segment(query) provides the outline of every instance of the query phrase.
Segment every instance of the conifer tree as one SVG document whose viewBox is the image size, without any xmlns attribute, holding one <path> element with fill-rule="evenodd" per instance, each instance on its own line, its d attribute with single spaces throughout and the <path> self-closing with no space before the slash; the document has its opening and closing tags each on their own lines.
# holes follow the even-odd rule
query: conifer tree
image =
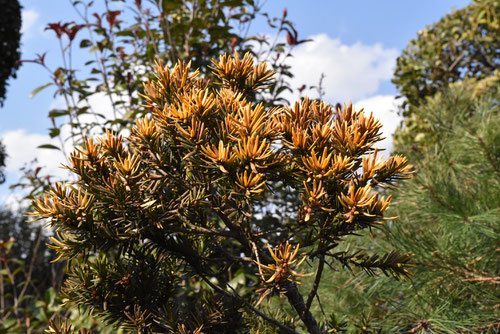
<svg viewBox="0 0 500 334">
<path fill-rule="evenodd" d="M 455 84 L 430 100 L 426 105 L 417 109 L 419 116 L 429 124 L 427 144 L 414 147 L 409 158 L 419 163 L 416 177 L 396 192 L 397 214 L 401 216 L 400 222 L 389 231 L 391 241 L 390 246 L 414 253 L 416 261 L 415 276 L 411 284 L 399 286 L 391 301 L 386 299 L 388 305 L 398 305 L 388 318 L 399 328 L 411 328 L 412 332 L 453 333 L 461 332 L 474 333 L 496 333 L 500 328 L 500 320 L 498 316 L 500 273 L 498 245 L 500 232 L 500 132 L 499 79 L 498 75 L 478 82 L 471 80 Z"/>
<path fill-rule="evenodd" d="M 352 105 L 339 109 L 307 98 L 293 106 L 268 107 L 251 102 L 256 91 L 272 84 L 273 72 L 263 63 L 256 64 L 248 53 L 242 59 L 236 54 L 214 60 L 211 69 L 218 80 L 212 83 L 181 61 L 174 68 L 156 66 L 156 78 L 144 85 L 144 98 L 151 115 L 138 120 L 128 138 L 109 133 L 96 141 L 90 138 L 71 154 L 68 168 L 78 177 L 75 183 L 55 184 L 50 193 L 34 201 L 35 216 L 46 219 L 55 232 L 51 245 L 69 265 L 69 276 L 62 291 L 68 304 L 90 310 L 115 326 L 143 333 L 252 333 L 297 332 L 322 333 L 340 328 L 326 315 L 317 318 L 310 310 L 313 299 L 319 299 L 318 293 L 324 266 L 358 267 L 370 274 L 382 272 L 395 278 L 409 277 L 410 255 L 393 250 L 383 254 L 365 250 L 339 248 L 347 237 L 380 225 L 391 200 L 374 191 L 411 176 L 412 169 L 402 155 L 381 159 L 372 145 L 381 139 L 381 124 L 370 115 L 354 110 Z M 258 223 L 266 198 L 272 198 L 277 182 L 300 193 L 302 200 L 288 217 L 268 225 Z M 299 290 L 298 283 L 308 275 L 314 275 L 314 286 L 306 292 Z M 56 333 L 71 332 L 71 323 L 53 322 L 51 330 Z M 290 312 L 274 307 L 275 297 L 282 297 Z M 319 261 L 317 270 L 311 269 L 306 261 Z"/>
</svg>

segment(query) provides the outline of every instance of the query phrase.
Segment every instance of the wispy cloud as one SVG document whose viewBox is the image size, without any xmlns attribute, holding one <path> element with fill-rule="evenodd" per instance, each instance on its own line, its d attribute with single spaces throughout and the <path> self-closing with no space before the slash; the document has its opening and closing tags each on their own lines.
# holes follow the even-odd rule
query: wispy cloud
<svg viewBox="0 0 500 334">
<path fill-rule="evenodd" d="M 375 146 L 381 149 L 385 149 L 387 154 L 393 150 L 392 136 L 401 119 L 397 112 L 400 104 L 393 95 L 375 95 L 379 89 L 381 83 L 392 78 L 395 61 L 399 53 L 396 49 L 384 47 L 380 44 L 368 45 L 360 43 L 349 45 L 345 44 L 339 39 L 333 39 L 324 34 L 307 37 L 313 41 L 301 45 L 294 50 L 292 59 L 288 62 L 295 77 L 290 81 L 294 89 L 303 86 L 317 86 L 323 73 L 322 87 L 324 91 L 324 97 L 330 104 L 353 102 L 356 109 L 364 108 L 367 113 L 373 112 L 374 116 L 380 120 L 383 125 L 382 129 L 385 139 Z M 303 92 L 313 98 L 317 98 L 317 92 L 308 90 Z M 296 100 L 298 96 L 285 96 L 291 101 Z"/>
</svg>

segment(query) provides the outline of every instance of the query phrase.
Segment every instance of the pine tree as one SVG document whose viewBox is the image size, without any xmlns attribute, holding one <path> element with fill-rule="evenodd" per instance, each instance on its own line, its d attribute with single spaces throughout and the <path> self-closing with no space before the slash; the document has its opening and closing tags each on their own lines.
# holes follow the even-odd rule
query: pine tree
<svg viewBox="0 0 500 334">
<path fill-rule="evenodd" d="M 418 109 L 419 115 L 429 126 L 427 144 L 403 150 L 409 152 L 409 160 L 417 162 L 418 174 L 395 194 L 396 211 L 402 219 L 390 229 L 391 247 L 396 247 L 415 254 L 416 263 L 415 276 L 410 285 L 402 285 L 390 305 L 397 304 L 395 318 L 389 317 L 401 328 L 409 325 L 414 332 L 451 333 L 463 332 L 484 333 L 495 333 L 500 327 L 500 320 L 498 316 L 500 273 L 498 242 L 500 233 L 500 111 L 499 76 L 497 75 L 478 82 L 471 80 L 455 84 L 428 101 L 426 105 Z"/>
</svg>

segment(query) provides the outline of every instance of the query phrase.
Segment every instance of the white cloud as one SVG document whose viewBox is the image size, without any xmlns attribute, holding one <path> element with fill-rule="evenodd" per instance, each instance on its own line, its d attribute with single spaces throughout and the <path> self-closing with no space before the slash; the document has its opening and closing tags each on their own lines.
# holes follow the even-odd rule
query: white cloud
<svg viewBox="0 0 500 334">
<path fill-rule="evenodd" d="M 34 28 L 37 22 L 40 15 L 36 10 L 32 9 L 27 9 L 29 10 L 23 10 L 22 13 L 22 24 L 21 33 L 25 36 L 30 37 L 33 33 Z"/>
<path fill-rule="evenodd" d="M 374 117 L 380 120 L 383 125 L 382 130 L 385 139 L 374 146 L 380 149 L 385 149 L 382 154 L 387 157 L 393 148 L 393 144 L 392 135 L 403 118 L 397 112 L 401 104 L 401 100 L 396 100 L 394 95 L 378 95 L 365 99 L 361 100 L 354 104 L 355 109 L 358 110 L 364 108 L 365 113 L 369 113 L 373 112 Z"/>
<path fill-rule="evenodd" d="M 20 169 L 37 158 L 37 165 L 43 168 L 46 173 L 62 178 L 66 177 L 68 173 L 66 170 L 59 168 L 63 162 L 65 165 L 67 162 L 61 151 L 50 149 L 41 149 L 37 147 L 44 144 L 50 144 L 59 146 L 55 139 L 52 139 L 47 135 L 35 133 L 28 133 L 23 129 L 16 129 L 18 130 L 7 131 L 0 136 L 5 147 L 8 155 L 6 163 L 6 172 L 12 175 L 20 176 Z"/>
<path fill-rule="evenodd" d="M 292 66 L 291 71 L 294 75 L 291 83 L 293 88 L 298 88 L 304 84 L 308 86 L 318 85 L 322 73 L 324 74 L 323 87 L 325 91 L 325 97 L 333 104 L 340 102 L 353 101 L 365 98 L 377 92 L 381 81 L 388 80 L 392 77 L 393 68 L 395 64 L 395 60 L 399 52 L 392 48 L 384 48 L 381 44 L 365 45 L 358 42 L 352 45 L 343 44 L 340 39 L 332 39 L 325 34 L 308 37 L 313 41 L 301 45 L 292 52 L 293 56 L 288 63 Z"/>
</svg>

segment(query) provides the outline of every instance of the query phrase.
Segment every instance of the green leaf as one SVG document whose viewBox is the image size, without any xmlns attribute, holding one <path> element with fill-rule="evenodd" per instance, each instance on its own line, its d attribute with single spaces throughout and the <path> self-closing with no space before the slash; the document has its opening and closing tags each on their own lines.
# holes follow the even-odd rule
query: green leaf
<svg viewBox="0 0 500 334">
<path fill-rule="evenodd" d="M 50 111 L 48 115 L 49 117 L 54 118 L 67 115 L 69 114 L 69 112 L 68 110 L 60 109 L 54 109 Z"/>
<path fill-rule="evenodd" d="M 44 144 L 39 146 L 38 147 L 38 148 L 53 149 L 59 150 L 61 149 L 56 146 L 49 144 Z"/>
<path fill-rule="evenodd" d="M 84 48 L 89 47 L 93 44 L 89 41 L 91 40 L 85 39 L 83 39 L 80 43 L 80 48 Z"/>
<path fill-rule="evenodd" d="M 31 97 L 29 98 L 32 98 L 41 91 L 46 88 L 52 85 L 54 83 L 47 83 L 47 84 L 40 86 L 36 88 L 31 92 L 29 96 Z"/>
<path fill-rule="evenodd" d="M 49 134 L 51 138 L 53 138 L 59 135 L 60 133 L 60 129 L 58 128 L 52 128 L 51 127 L 50 132 Z"/>
</svg>

